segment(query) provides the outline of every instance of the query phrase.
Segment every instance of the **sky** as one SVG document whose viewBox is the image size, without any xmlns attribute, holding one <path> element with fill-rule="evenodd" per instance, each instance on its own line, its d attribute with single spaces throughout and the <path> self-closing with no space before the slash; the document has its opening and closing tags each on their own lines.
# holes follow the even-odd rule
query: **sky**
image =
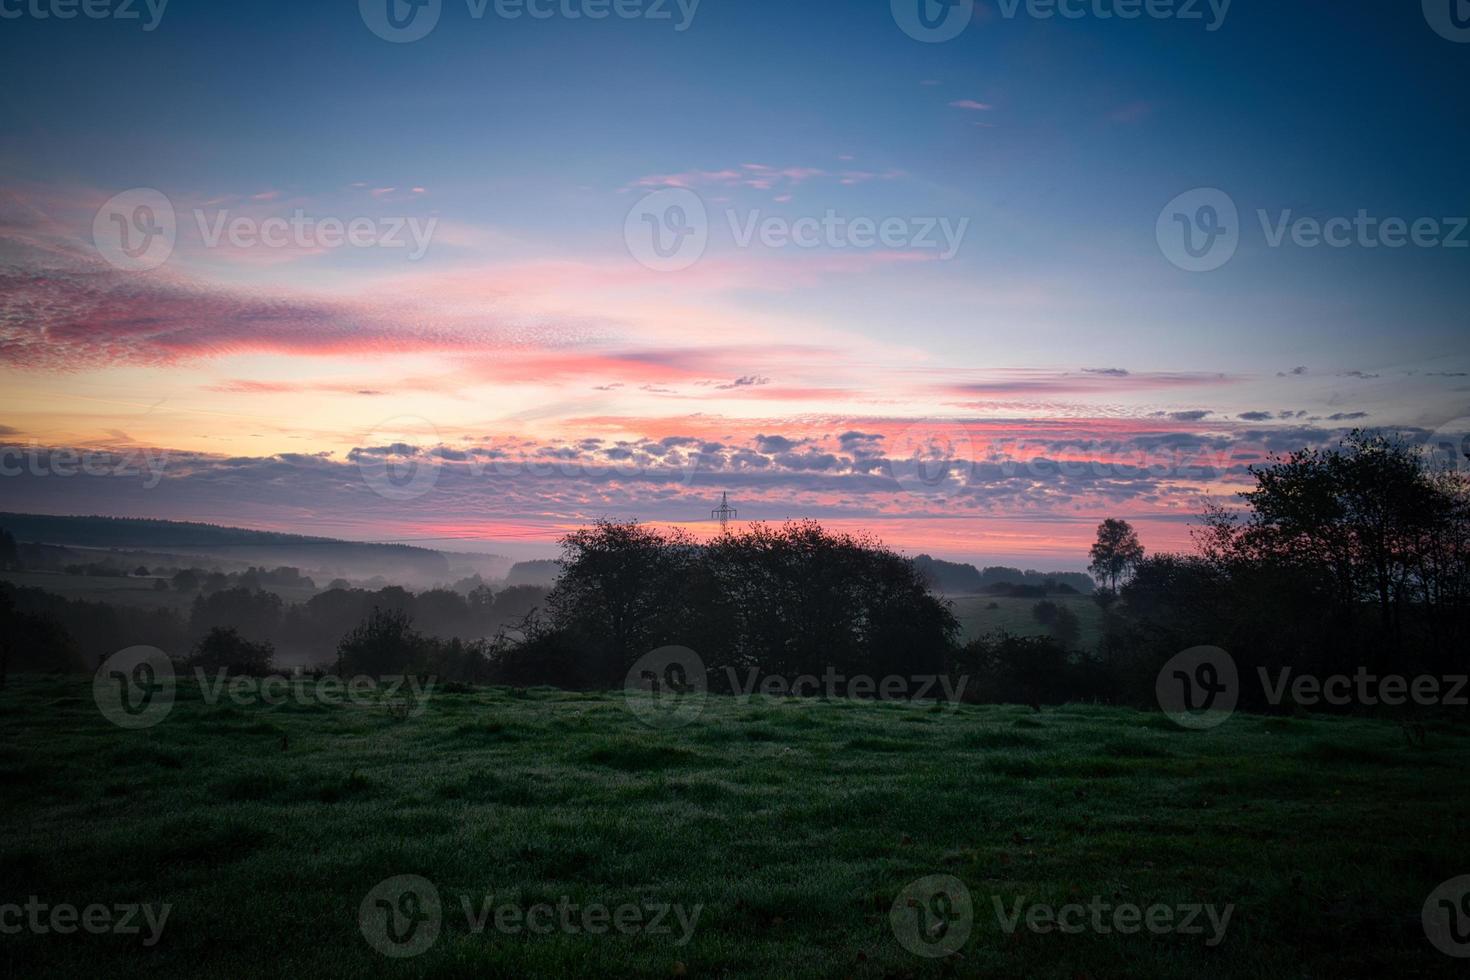
<svg viewBox="0 0 1470 980">
<path fill-rule="evenodd" d="M 1209 500 L 1229 504 L 1267 454 L 1332 443 L 1358 425 L 1424 438 L 1464 427 L 1470 408 L 1466 305 L 1470 295 L 1470 30 L 1449 0 L 1387 5 L 1160 0 L 767 2 L 763 0 L 338 0 L 309 4 L 130 0 L 0 0 L 0 510 L 170 518 L 526 556 L 553 555 L 558 535 L 602 516 L 717 531 L 709 513 L 727 491 L 741 521 L 804 518 L 871 532 L 903 552 L 1047 568 L 1079 567 L 1103 517 L 1132 520 L 1149 550 L 1187 549 L 1189 526 Z"/>
</svg>

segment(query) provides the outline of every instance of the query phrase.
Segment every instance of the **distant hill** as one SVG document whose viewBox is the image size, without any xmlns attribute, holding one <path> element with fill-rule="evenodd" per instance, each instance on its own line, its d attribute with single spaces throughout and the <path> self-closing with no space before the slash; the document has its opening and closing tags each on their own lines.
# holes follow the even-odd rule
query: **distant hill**
<svg viewBox="0 0 1470 980">
<path fill-rule="evenodd" d="M 925 553 L 913 559 L 914 566 L 927 580 L 935 591 L 953 594 L 969 594 L 983 591 L 984 583 L 979 572 L 973 565 L 951 562 L 933 558 Z"/>
<path fill-rule="evenodd" d="M 1095 584 L 1089 575 L 1079 572 L 1045 572 L 1001 566 L 989 566 L 981 570 L 970 564 L 945 561 L 926 555 L 920 555 L 912 560 L 916 568 L 926 576 L 936 591 L 949 594 L 977 594 L 990 591 L 999 585 L 1028 586 L 1054 591 L 1056 586 L 1066 586 L 1082 594 L 1091 594 Z"/>
<path fill-rule="evenodd" d="M 499 560 L 497 556 L 453 555 L 453 562 L 442 552 L 408 545 L 354 542 L 328 538 L 190 522 L 93 516 L 54 516 L 0 512 L 0 525 L 19 541 L 88 548 L 136 550 L 183 556 L 207 556 L 233 560 L 327 570 L 354 577 L 386 576 L 398 581 L 407 579 L 442 580 L 449 576 L 452 565 L 464 565 L 476 559 Z"/>
<path fill-rule="evenodd" d="M 506 581 L 506 585 L 554 585 L 561 572 L 560 566 L 553 560 L 531 560 L 514 563 L 509 570 Z"/>
</svg>

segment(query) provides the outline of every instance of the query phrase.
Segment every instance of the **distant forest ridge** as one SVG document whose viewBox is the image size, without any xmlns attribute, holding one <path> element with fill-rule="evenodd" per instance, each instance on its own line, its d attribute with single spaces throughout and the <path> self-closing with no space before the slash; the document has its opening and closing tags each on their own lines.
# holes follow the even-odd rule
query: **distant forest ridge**
<svg viewBox="0 0 1470 980">
<path fill-rule="evenodd" d="M 96 516 L 57 516 L 0 512 L 0 524 L 19 540 L 102 548 L 200 547 L 204 548 L 261 545 L 337 545 L 406 551 L 432 551 L 410 545 L 362 543 L 324 537 L 248 529 L 204 523 L 151 519 Z"/>
<path fill-rule="evenodd" d="M 1091 594 L 1096 586 L 1093 579 L 1084 572 L 1045 572 L 1002 566 L 988 566 L 980 570 L 972 564 L 944 561 L 925 554 L 913 558 L 913 564 L 935 591 L 947 594 L 978 594 L 995 591 L 1004 585 L 1037 590 L 1049 594 L 1071 590 L 1083 595 Z M 554 585 L 561 572 L 560 564 L 551 560 L 531 560 L 517 563 L 510 568 L 507 585 Z"/>
<path fill-rule="evenodd" d="M 933 558 L 925 553 L 913 559 L 915 567 L 925 576 L 937 592 L 953 594 L 971 594 L 991 591 L 1000 585 L 1026 586 L 1048 590 L 1048 583 L 1069 588 L 1083 595 L 1092 593 L 1096 584 L 1088 574 L 1081 572 L 1046 572 L 1003 566 L 988 566 L 978 570 L 973 564 L 951 562 Z"/>
<path fill-rule="evenodd" d="M 193 549 L 213 553 L 261 548 L 284 549 L 325 560 L 359 560 L 399 563 L 422 572 L 442 572 L 445 559 L 440 551 L 411 545 L 344 541 L 339 539 L 194 522 L 98 516 L 60 516 L 0 512 L 0 526 L 20 541 L 80 547 L 148 550 Z M 977 567 L 972 564 L 951 562 L 920 555 L 912 560 L 938 592 L 955 594 L 984 593 L 999 585 L 1043 587 L 1049 581 L 1089 595 L 1095 586 L 1090 576 L 1081 572 L 1045 572 L 1000 566 Z M 561 571 L 556 562 L 547 558 L 514 563 L 506 584 L 553 584 Z"/>
<path fill-rule="evenodd" d="M 355 542 L 338 539 L 193 522 L 97 516 L 58 516 L 0 512 L 0 526 L 19 541 L 82 547 L 241 555 L 262 549 L 303 562 L 360 562 L 386 568 L 401 566 L 422 574 L 443 574 L 449 565 L 442 552 L 405 544 Z"/>
</svg>

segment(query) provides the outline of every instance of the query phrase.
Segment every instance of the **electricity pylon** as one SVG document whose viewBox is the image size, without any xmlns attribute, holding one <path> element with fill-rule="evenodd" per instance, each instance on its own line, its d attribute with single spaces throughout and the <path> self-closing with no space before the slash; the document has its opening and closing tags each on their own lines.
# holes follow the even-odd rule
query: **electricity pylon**
<svg viewBox="0 0 1470 980">
<path fill-rule="evenodd" d="M 720 506 L 711 512 L 712 519 L 718 519 L 721 525 L 721 534 L 727 533 L 728 528 L 728 524 L 730 520 L 737 517 L 737 511 L 728 505 L 728 497 L 727 492 L 722 492 L 722 498 Z"/>
</svg>

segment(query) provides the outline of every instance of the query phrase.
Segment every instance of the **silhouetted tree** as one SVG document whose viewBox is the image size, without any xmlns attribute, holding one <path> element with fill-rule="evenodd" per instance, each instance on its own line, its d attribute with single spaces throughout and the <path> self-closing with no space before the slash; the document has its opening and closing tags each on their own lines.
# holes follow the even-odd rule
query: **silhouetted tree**
<svg viewBox="0 0 1470 980">
<path fill-rule="evenodd" d="M 273 668 L 274 647 L 268 642 L 254 642 L 243 638 L 235 628 L 213 627 L 194 647 L 187 665 L 210 671 L 224 670 L 230 675 L 248 675 L 257 676 L 269 673 Z"/>
<path fill-rule="evenodd" d="M 364 621 L 345 636 L 338 645 L 338 673 L 342 675 L 353 674 L 381 675 L 402 673 L 416 667 L 424 648 L 423 638 L 412 628 L 413 618 L 402 610 L 375 606 Z"/>
<path fill-rule="evenodd" d="M 1091 560 L 1089 570 L 1105 583 L 1108 589 L 1116 594 L 1120 582 L 1144 558 L 1144 550 L 1135 531 L 1128 522 L 1120 519 L 1108 518 L 1097 528 L 1097 538 L 1089 553 Z"/>
</svg>

